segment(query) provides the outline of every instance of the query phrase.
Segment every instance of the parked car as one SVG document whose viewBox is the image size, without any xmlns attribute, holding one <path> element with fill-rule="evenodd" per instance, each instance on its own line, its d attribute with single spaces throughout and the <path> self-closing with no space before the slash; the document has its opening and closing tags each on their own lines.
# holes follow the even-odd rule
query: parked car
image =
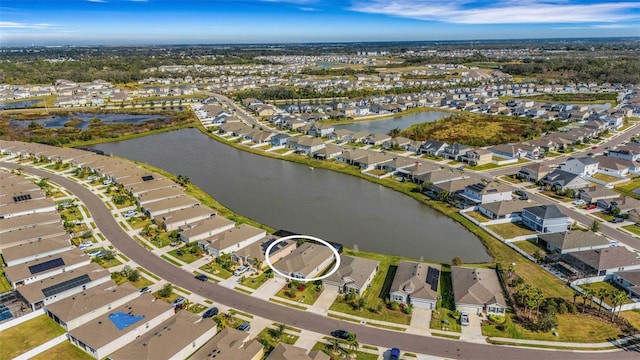
<svg viewBox="0 0 640 360">
<path fill-rule="evenodd" d="M 624 219 L 619 217 L 617 217 L 613 219 L 610 221 L 613 223 L 620 223 L 624 221 Z"/>
<path fill-rule="evenodd" d="M 124 213 L 123 214 L 124 217 L 130 217 L 138 215 L 138 211 L 133 210 L 129 210 Z"/>
<path fill-rule="evenodd" d="M 519 189 L 518 189 L 514 191 L 515 194 L 519 196 L 525 196 L 526 194 L 523 190 Z"/>
<path fill-rule="evenodd" d="M 577 199 L 573 201 L 572 204 L 577 206 L 584 205 L 586 202 L 584 200 L 580 199 Z"/>
<path fill-rule="evenodd" d="M 199 274 L 195 276 L 195 278 L 201 281 L 208 281 L 208 277 L 206 275 L 202 274 Z"/>
<path fill-rule="evenodd" d="M 236 330 L 245 331 L 249 331 L 251 327 L 249 322 L 244 322 L 236 328 L 238 329 Z"/>
<path fill-rule="evenodd" d="M 520 195 L 519 200 L 528 200 L 528 196 L 526 194 L 521 196 Z"/>
<path fill-rule="evenodd" d="M 594 149 L 594 150 L 599 148 L 597 147 L 599 146 L 594 146 L 590 149 Z"/>
<path fill-rule="evenodd" d="M 146 293 L 150 293 L 152 291 L 150 287 L 146 286 L 148 287 L 145 287 L 139 290 L 140 293 L 142 294 Z"/>
<path fill-rule="evenodd" d="M 349 338 L 351 334 L 347 331 L 338 329 L 331 332 L 331 336 L 341 339 L 349 339 Z"/>
<path fill-rule="evenodd" d="M 389 360 L 398 360 L 400 357 L 400 349 L 398 348 L 391 348 L 389 352 Z"/>
<path fill-rule="evenodd" d="M 469 314 L 466 312 L 461 312 L 460 317 L 460 324 L 463 326 L 468 326 L 469 324 Z"/>
<path fill-rule="evenodd" d="M 216 307 L 212 307 L 203 313 L 203 318 L 209 318 L 214 316 L 218 314 L 219 312 L 218 308 Z"/>
<path fill-rule="evenodd" d="M 584 209 L 588 210 L 592 210 L 596 209 L 597 206 L 594 204 L 590 204 L 592 205 L 589 205 Z"/>
<path fill-rule="evenodd" d="M 241 266 L 235 270 L 233 274 L 235 276 L 239 276 L 241 275 L 249 269 L 249 267 L 245 266 Z"/>
<path fill-rule="evenodd" d="M 97 256 L 103 251 L 101 250 L 94 250 L 88 253 L 86 254 L 91 257 Z"/>
<path fill-rule="evenodd" d="M 175 306 L 182 305 L 186 300 L 186 298 L 182 297 L 180 297 L 178 298 L 172 302 L 172 305 Z"/>
</svg>

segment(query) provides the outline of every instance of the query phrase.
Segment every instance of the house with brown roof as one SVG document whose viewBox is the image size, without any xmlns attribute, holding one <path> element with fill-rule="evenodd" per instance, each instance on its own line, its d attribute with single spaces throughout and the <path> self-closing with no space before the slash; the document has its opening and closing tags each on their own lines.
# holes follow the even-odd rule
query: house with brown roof
<svg viewBox="0 0 640 360">
<path fill-rule="evenodd" d="M 162 227 L 167 231 L 173 231 L 192 223 L 203 220 L 216 215 L 216 211 L 206 206 L 196 206 L 160 215 L 154 218 L 154 223 Z"/>
<path fill-rule="evenodd" d="M 142 206 L 142 211 L 149 217 L 156 217 L 165 214 L 193 207 L 200 205 L 199 201 L 193 197 L 189 195 L 184 195 L 179 197 L 162 200 L 157 201 L 146 204 Z"/>
<path fill-rule="evenodd" d="M 266 237 L 241 249 L 235 250 L 231 253 L 231 260 L 241 265 L 252 266 L 256 266 L 256 260 L 262 264 L 262 268 L 266 267 L 267 265 L 265 261 L 266 257 L 266 251 L 273 242 L 278 242 L 270 249 L 269 260 L 274 263 L 278 261 L 283 257 L 288 255 L 295 250 L 297 246 L 296 241 L 291 239 L 281 240 L 277 237 L 272 235 Z"/>
<path fill-rule="evenodd" d="M 615 272 L 614 274 L 613 281 L 620 286 L 626 290 L 629 297 L 634 298 L 640 298 L 640 270 L 627 270 L 629 271 Z"/>
<path fill-rule="evenodd" d="M 326 246 L 313 243 L 314 242 L 305 242 L 288 255 L 284 257 L 274 264 L 275 269 L 284 274 L 295 278 L 304 279 L 313 278 L 324 270 L 335 260 L 333 251 Z"/>
<path fill-rule="evenodd" d="M 75 248 L 61 253 L 42 257 L 36 260 L 33 260 L 4 268 L 5 276 L 14 289 L 20 286 L 35 282 L 45 278 L 53 276 L 87 265 L 91 262 L 91 258 L 79 249 Z"/>
<path fill-rule="evenodd" d="M 106 313 L 112 309 L 120 306 L 140 296 L 140 291 L 127 281 L 118 287 L 112 280 L 95 287 L 88 289 L 59 301 L 48 305 L 44 309 L 46 314 L 58 324 L 68 331 L 70 331 Z"/>
<path fill-rule="evenodd" d="M 492 152 L 486 149 L 472 149 L 467 151 L 466 151 L 464 155 L 460 157 L 461 161 L 468 164 L 472 166 L 476 166 L 488 164 L 492 162 L 493 154 Z"/>
<path fill-rule="evenodd" d="M 18 264 L 67 251 L 76 248 L 71 244 L 69 235 L 65 234 L 60 236 L 28 242 L 8 247 L 2 250 L 2 257 L 7 267 L 8 266 L 13 266 Z"/>
<path fill-rule="evenodd" d="M 206 343 L 191 356 L 190 359 L 203 360 L 259 360 L 263 358 L 264 354 L 264 346 L 256 339 L 251 339 L 251 336 L 246 332 L 240 331 L 229 327 L 225 327 L 210 340 Z"/>
<path fill-rule="evenodd" d="M 158 201 L 180 197 L 184 195 L 184 190 L 180 187 L 173 187 L 169 188 L 157 189 L 142 193 L 137 196 L 137 206 L 143 206 L 153 202 Z"/>
<path fill-rule="evenodd" d="M 623 246 L 611 247 L 601 249 L 587 250 L 567 253 L 562 255 L 562 260 L 579 270 L 583 273 L 583 277 L 603 276 L 617 272 L 623 271 L 640 269 L 640 254 L 629 250 Z"/>
<path fill-rule="evenodd" d="M 487 183 L 483 182 L 479 182 L 466 186 L 461 194 L 462 195 L 473 202 L 483 204 L 494 202 L 506 201 L 512 199 L 512 188 L 504 184 L 493 181 Z"/>
<path fill-rule="evenodd" d="M 336 271 L 330 276 L 322 280 L 325 287 L 333 286 L 337 288 L 339 293 L 354 293 L 360 297 L 367 288 L 377 273 L 379 265 L 378 261 L 368 259 L 349 256 L 341 256 L 341 260 L 340 265 Z"/>
<path fill-rule="evenodd" d="M 320 350 L 314 350 L 307 353 L 307 349 L 283 343 L 279 343 L 272 351 L 266 359 L 267 360 L 328 360 L 331 358 L 329 356 Z"/>
<path fill-rule="evenodd" d="M 215 336 L 217 332 L 217 328 L 200 316 L 186 311 L 178 311 L 175 316 L 170 317 L 149 331 L 139 336 L 132 342 L 113 353 L 107 357 L 111 360 L 150 359 L 186 359 Z"/>
<path fill-rule="evenodd" d="M 529 181 L 535 182 L 541 179 L 551 172 L 552 168 L 542 163 L 534 163 L 522 166 L 517 176 L 527 179 Z"/>
<path fill-rule="evenodd" d="M 438 298 L 438 290 L 440 274 L 440 266 L 416 262 L 400 261 L 397 268 L 390 290 L 389 296 L 391 301 L 413 306 L 417 308 L 435 309 Z"/>
<path fill-rule="evenodd" d="M 14 217 L 0 219 L 0 234 L 7 232 L 29 227 L 58 223 L 62 222 L 60 215 L 56 211 L 49 212 L 37 213 Z"/>
<path fill-rule="evenodd" d="M 137 197 L 139 195 L 149 191 L 161 189 L 175 188 L 179 188 L 179 185 L 172 181 L 168 179 L 164 178 L 154 178 L 153 180 L 137 183 L 130 185 L 125 185 L 125 189 L 129 191 L 132 195 Z"/>
<path fill-rule="evenodd" d="M 491 314 L 504 316 L 506 312 L 507 303 L 506 303 L 497 273 L 494 269 L 482 268 L 469 268 L 453 266 L 451 272 L 454 298 L 457 310 L 480 314 Z"/>
<path fill-rule="evenodd" d="M 70 331 L 68 337 L 71 343 L 84 351 L 91 356 L 97 359 L 102 359 L 147 333 L 174 315 L 175 311 L 172 304 L 162 301 L 158 301 L 150 294 L 142 294 L 142 295 L 97 317 L 90 321 Z"/>
<path fill-rule="evenodd" d="M 25 243 L 36 241 L 44 241 L 47 239 L 60 236 L 68 236 L 67 231 L 59 221 L 58 223 L 54 223 L 30 227 L 26 227 L 2 233 L 0 236 L 0 249 L 1 249 Z"/>
<path fill-rule="evenodd" d="M 619 193 L 613 191 L 609 189 L 604 186 L 590 186 L 579 189 L 577 196 L 578 198 L 583 200 L 588 203 L 594 203 L 600 200 L 611 199 L 619 197 Z"/>
<path fill-rule="evenodd" d="M 610 241 L 605 237 L 599 234 L 591 232 L 575 231 L 566 231 L 568 232 L 542 234 L 538 235 L 537 242 L 543 245 L 548 251 L 562 254 L 579 251 L 601 249 L 609 247 Z"/>
</svg>

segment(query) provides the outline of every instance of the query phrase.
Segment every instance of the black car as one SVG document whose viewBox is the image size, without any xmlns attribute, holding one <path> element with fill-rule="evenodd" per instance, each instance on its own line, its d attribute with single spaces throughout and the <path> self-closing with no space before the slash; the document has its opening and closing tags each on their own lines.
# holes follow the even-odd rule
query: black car
<svg viewBox="0 0 640 360">
<path fill-rule="evenodd" d="M 249 331 L 251 327 L 249 322 L 244 322 L 236 328 L 238 329 L 236 330 L 245 331 Z"/>
<path fill-rule="evenodd" d="M 203 274 L 198 274 L 200 275 L 196 275 L 195 278 L 201 281 L 208 281 L 208 277 L 207 276 Z"/>
<path fill-rule="evenodd" d="M 217 307 L 213 307 L 204 312 L 203 317 L 204 318 L 209 318 L 214 316 L 217 315 L 219 311 Z"/>
<path fill-rule="evenodd" d="M 514 191 L 515 194 L 520 196 L 524 196 L 527 194 L 522 190 L 518 189 Z"/>
<path fill-rule="evenodd" d="M 335 330 L 331 332 L 331 336 L 342 339 L 349 339 L 350 335 L 350 334 L 348 331 L 344 330 Z"/>
</svg>

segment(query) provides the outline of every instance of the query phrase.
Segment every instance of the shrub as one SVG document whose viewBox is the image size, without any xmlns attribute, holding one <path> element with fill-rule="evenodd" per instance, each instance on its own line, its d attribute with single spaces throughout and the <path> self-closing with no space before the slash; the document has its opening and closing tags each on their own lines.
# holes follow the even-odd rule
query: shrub
<svg viewBox="0 0 640 360">
<path fill-rule="evenodd" d="M 489 316 L 488 314 L 488 319 L 492 322 L 498 324 L 504 324 L 506 320 L 507 319 L 503 316 L 491 314 Z"/>
<path fill-rule="evenodd" d="M 396 311 L 400 309 L 400 305 L 399 303 L 394 301 L 395 302 L 391 302 L 390 307 L 392 310 Z"/>
</svg>

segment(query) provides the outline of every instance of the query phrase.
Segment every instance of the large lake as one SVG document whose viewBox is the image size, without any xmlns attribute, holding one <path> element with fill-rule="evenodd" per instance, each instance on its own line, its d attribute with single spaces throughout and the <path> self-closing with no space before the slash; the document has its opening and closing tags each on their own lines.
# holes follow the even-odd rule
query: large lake
<svg viewBox="0 0 640 360">
<path fill-rule="evenodd" d="M 392 130 L 398 128 L 403 130 L 414 124 L 437 121 L 436 120 L 450 115 L 450 113 L 439 111 L 424 111 L 424 112 L 402 115 L 395 117 L 372 121 L 359 122 L 347 124 L 336 124 L 335 129 L 344 129 L 356 132 L 361 131 L 365 131 L 369 133 L 380 133 L 387 134 Z"/>
<path fill-rule="evenodd" d="M 271 227 L 313 236 L 363 250 L 448 263 L 455 255 L 469 263 L 485 262 L 491 260 L 480 240 L 466 229 L 449 218 L 405 195 L 362 179 L 323 169 L 311 169 L 306 166 L 286 161 L 268 158 L 241 151 L 213 140 L 195 129 L 186 129 L 125 141 L 92 146 L 104 152 L 147 163 L 174 173 L 184 175 L 231 210 Z"/>
<path fill-rule="evenodd" d="M 169 116 L 156 114 L 134 114 L 112 113 L 73 113 L 69 115 L 51 115 L 42 118 L 29 120 L 11 120 L 11 126 L 28 126 L 32 123 L 42 125 L 46 128 L 63 128 L 66 124 L 74 119 L 79 122 L 75 127 L 85 131 L 89 126 L 92 119 L 99 119 L 101 122 L 109 124 L 139 124 L 154 120 L 168 120 Z"/>
</svg>

